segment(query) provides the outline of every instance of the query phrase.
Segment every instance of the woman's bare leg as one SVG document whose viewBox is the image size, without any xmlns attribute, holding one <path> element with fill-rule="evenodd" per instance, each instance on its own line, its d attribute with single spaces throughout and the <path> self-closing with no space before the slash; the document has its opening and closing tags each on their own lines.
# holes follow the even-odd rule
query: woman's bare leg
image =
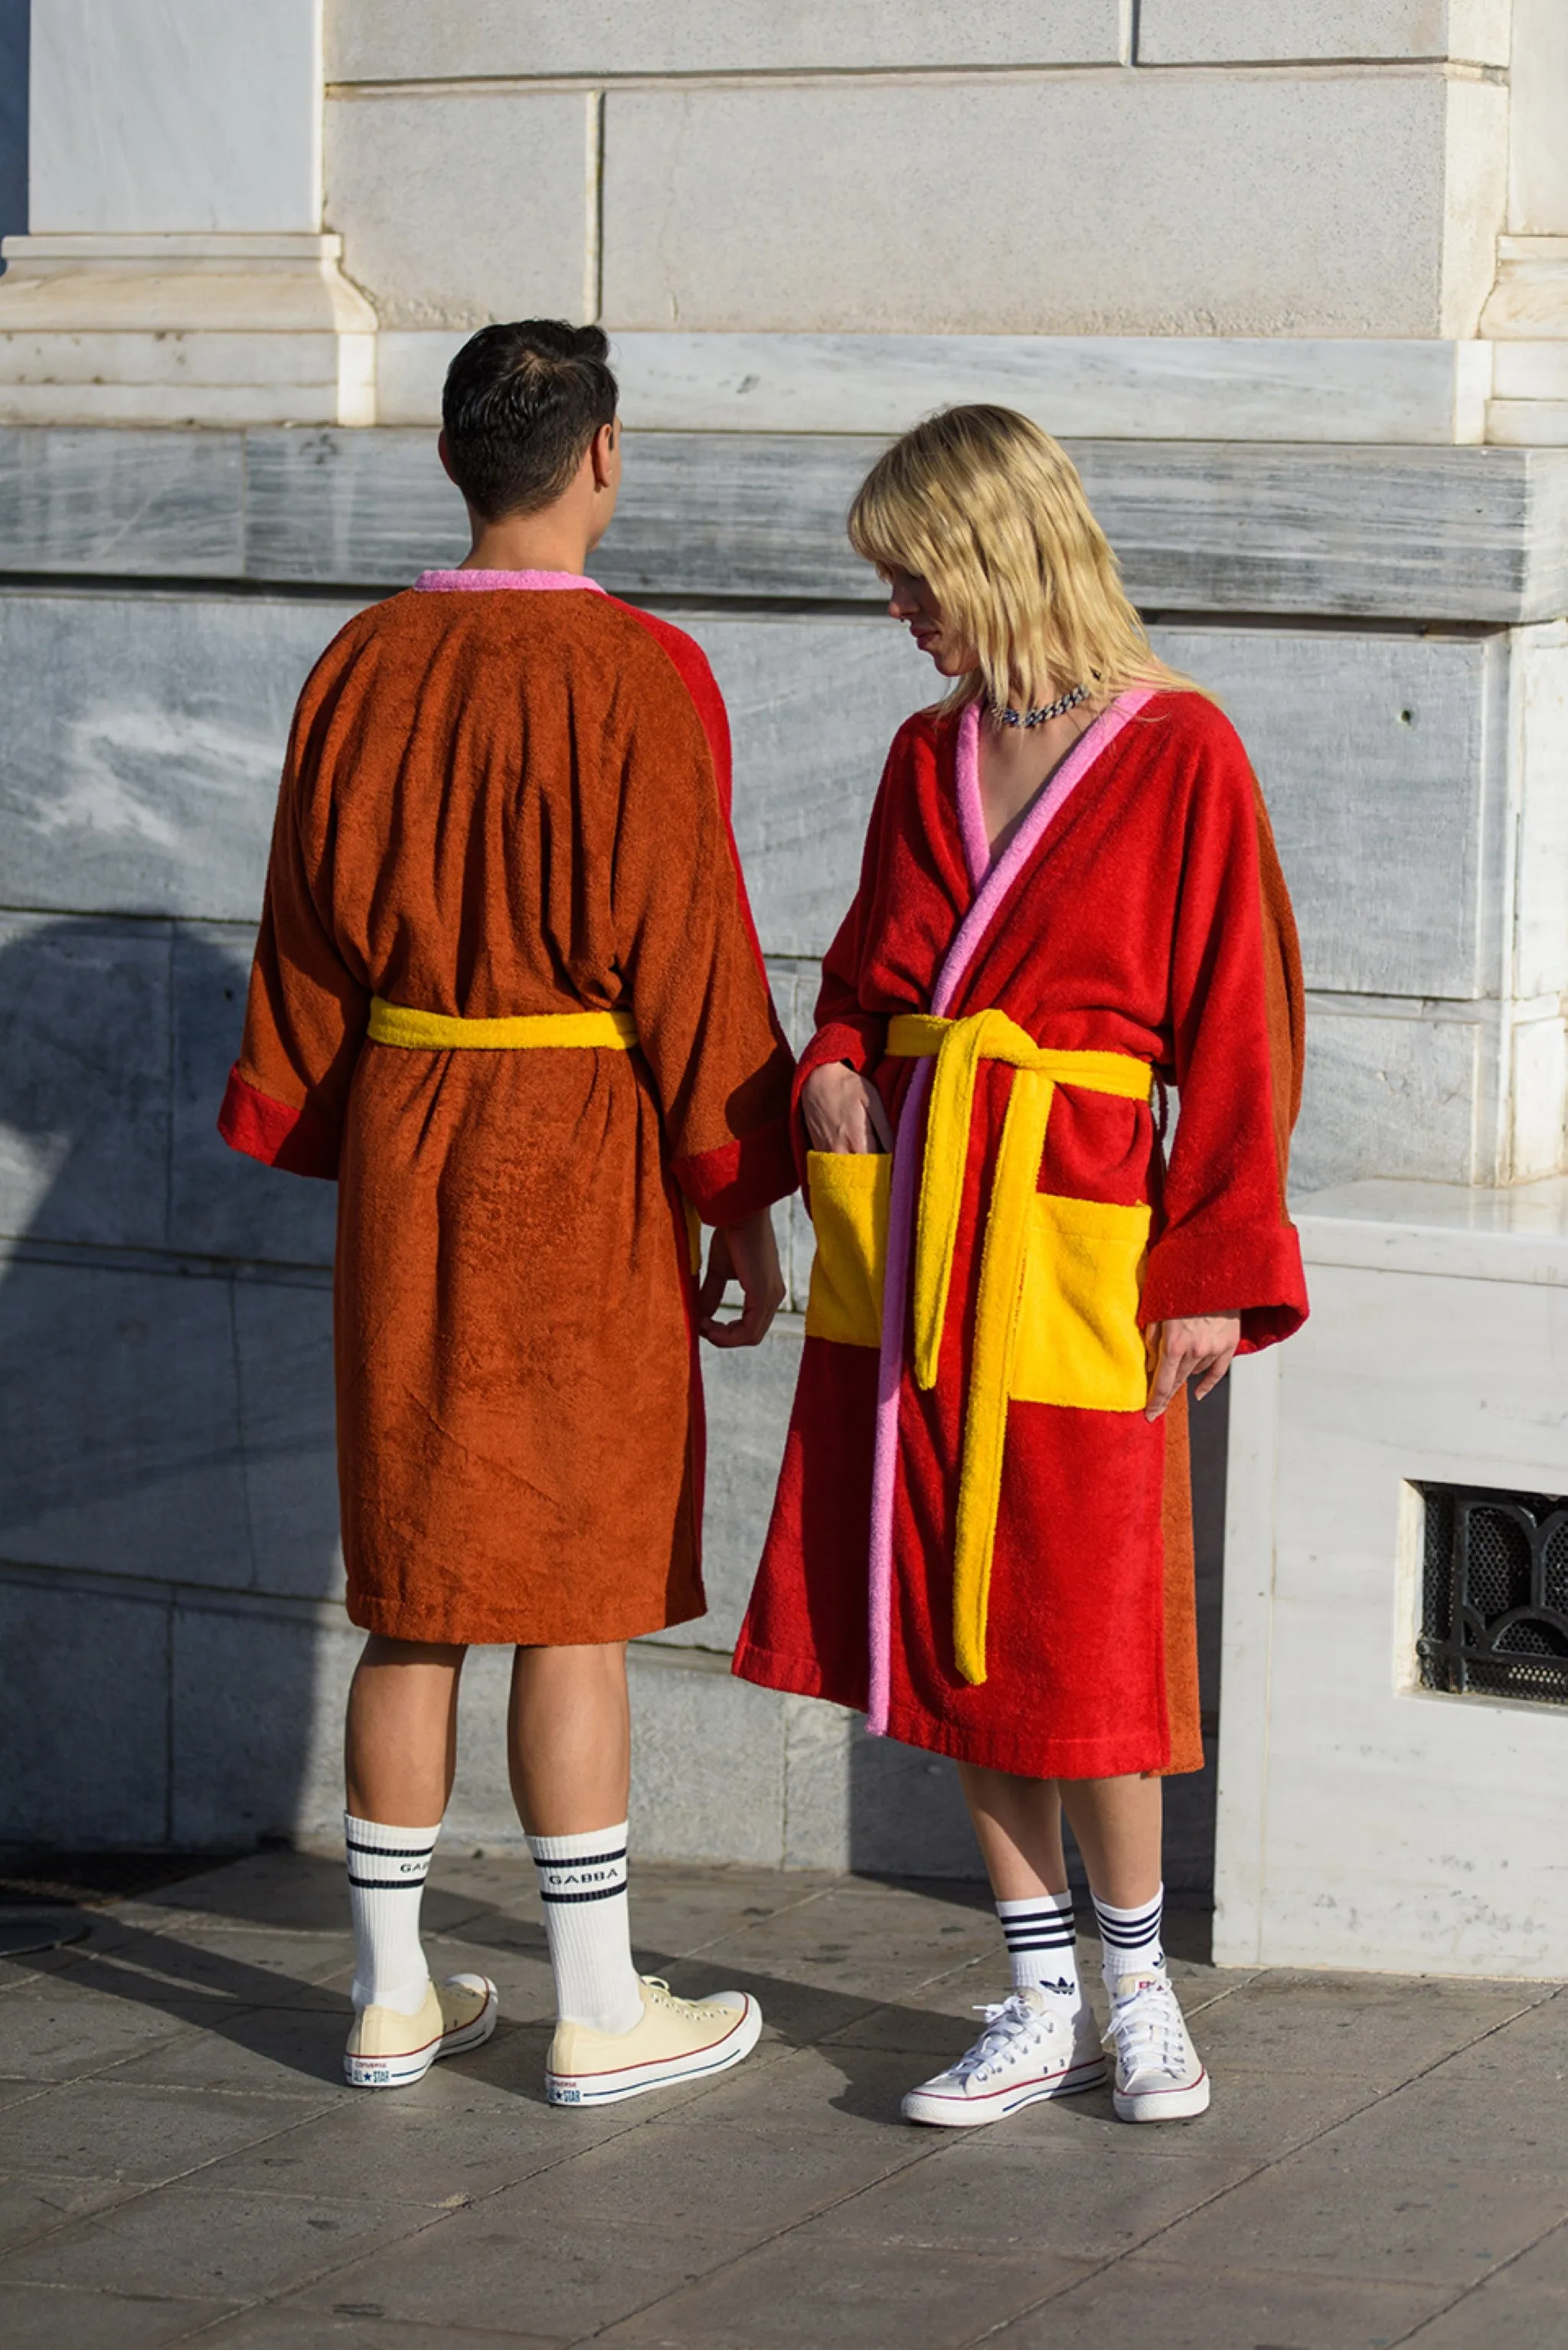
<svg viewBox="0 0 1568 2350">
<path fill-rule="evenodd" d="M 1068 1883 L 1061 1834 L 1062 1810 L 1058 1783 L 1028 1778 L 961 1762 L 959 1774 L 993 1893 L 998 1900 L 1026 1900 L 1043 1894 L 1064 1895 Z"/>
<path fill-rule="evenodd" d="M 406 1642 L 372 1635 L 368 1640 L 350 1687 L 346 1730 L 347 1809 L 354 1818 L 392 1826 L 431 1827 L 442 1819 L 450 1797 L 455 1768 L 458 1686 L 465 1651 L 462 1646 Z"/>
<path fill-rule="evenodd" d="M 1076 1838 L 1094 1893 L 1115 1908 L 1131 1908 L 1153 1901 L 1161 1881 L 1162 1782 L 1139 1775 L 1064 1782 L 1036 1780 L 962 1763 L 959 1773 L 993 1893 L 999 1900 L 1020 1900 L 1068 1889 L 1061 1832 L 1064 1809 Z"/>
<path fill-rule="evenodd" d="M 1154 1901 L 1161 1885 L 1162 1781 L 1157 1776 L 1129 1775 L 1106 1779 L 1062 1782 L 1061 1799 L 1083 1858 L 1092 1891 L 1100 1901 L 1118 1909 L 1141 1908 Z"/>
<path fill-rule="evenodd" d="M 514 1797 L 524 1828 L 533 1835 L 555 1837 L 584 1834 L 626 1821 L 629 1799 L 630 1731 L 625 1643 L 517 1649 L 514 1662 L 508 1730 L 508 1755 Z"/>
</svg>

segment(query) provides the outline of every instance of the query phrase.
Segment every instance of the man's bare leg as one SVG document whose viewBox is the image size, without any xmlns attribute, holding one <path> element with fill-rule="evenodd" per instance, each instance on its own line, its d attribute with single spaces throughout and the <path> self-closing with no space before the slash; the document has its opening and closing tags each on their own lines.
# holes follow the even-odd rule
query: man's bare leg
<svg viewBox="0 0 1568 2350">
<path fill-rule="evenodd" d="M 434 1991 L 420 1939 L 419 1915 L 423 1885 L 452 1788 L 455 1761 L 458 1685 L 465 1652 L 461 1646 L 402 1642 L 373 1635 L 366 1645 L 351 1687 L 346 1729 L 346 1841 L 356 1946 L 355 2022 L 345 2059 L 346 2075 L 355 2086 L 400 2086 L 421 2078 L 435 2057 L 481 2044 L 494 2028 L 497 1994 L 486 1978 L 464 1973 Z"/>
<path fill-rule="evenodd" d="M 358 1819 L 410 1827 L 427 1827 L 441 1819 L 450 1798 L 455 1769 L 458 1686 L 466 1649 L 458 1646 L 406 1642 L 372 1635 L 367 1642 L 350 1688 L 346 1730 L 346 1784 L 348 1814 Z"/>
<path fill-rule="evenodd" d="M 546 1838 L 579 1835 L 626 1823 L 629 1797 L 630 1730 L 625 1643 L 557 1648 L 519 1648 L 514 1659 L 508 1727 L 508 1756 L 514 1798 L 525 1832 Z"/>
</svg>

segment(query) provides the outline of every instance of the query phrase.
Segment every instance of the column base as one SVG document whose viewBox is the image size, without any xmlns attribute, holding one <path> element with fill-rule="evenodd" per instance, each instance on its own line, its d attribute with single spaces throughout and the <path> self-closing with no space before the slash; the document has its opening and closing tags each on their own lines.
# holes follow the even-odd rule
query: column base
<svg viewBox="0 0 1568 2350">
<path fill-rule="evenodd" d="M 3 242 L 7 269 L 0 283 L 0 422 L 153 425 L 373 424 L 376 421 L 377 316 L 363 295 L 340 273 L 341 239 L 335 234 L 91 234 L 12 236 Z"/>
</svg>

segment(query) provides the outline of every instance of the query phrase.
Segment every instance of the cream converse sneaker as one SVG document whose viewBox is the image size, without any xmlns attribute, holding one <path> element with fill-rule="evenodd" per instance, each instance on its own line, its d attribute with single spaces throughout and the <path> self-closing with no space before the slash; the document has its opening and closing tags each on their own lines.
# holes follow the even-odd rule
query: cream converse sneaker
<svg viewBox="0 0 1568 2350">
<path fill-rule="evenodd" d="M 585 2107 L 619 2101 L 659 2087 L 722 2072 L 742 2061 L 755 2045 L 763 2022 L 758 2003 L 745 1992 L 726 1991 L 701 2002 L 679 1998 L 660 1978 L 640 1978 L 645 2010 L 641 2022 L 626 2033 L 607 2034 L 579 2023 L 563 2021 L 556 2025 L 547 2058 L 546 2086 L 550 2104 Z"/>
<path fill-rule="evenodd" d="M 1210 2079 L 1190 2039 L 1171 1981 L 1162 1971 L 1121 1978 L 1111 1986 L 1112 2013 L 1105 2045 L 1116 2057 L 1114 2104 L 1117 2117 L 1131 2123 L 1193 2117 L 1208 2109 L 1210 2099 Z"/>
<path fill-rule="evenodd" d="M 466 1973 L 452 1977 L 439 1986 L 430 1982 L 423 2005 L 411 2016 L 384 2006 L 370 2006 L 356 2013 L 344 2060 L 345 2076 L 351 2085 L 374 2088 L 407 2085 L 421 2078 L 436 2059 L 465 2052 L 486 2042 L 495 2028 L 499 2011 L 496 1986 L 482 1975 Z"/>
<path fill-rule="evenodd" d="M 1065 1997 L 1033 1985 L 1017 1989 L 1002 2002 L 981 2009 L 986 2027 L 973 2045 L 949 2068 L 905 2095 L 900 2110 L 907 2120 L 946 2126 L 978 2126 L 999 2119 L 1033 2102 L 1088 2089 L 1104 2082 L 1106 2068 L 1092 2010 L 1082 2001 L 1075 2011 Z"/>
</svg>

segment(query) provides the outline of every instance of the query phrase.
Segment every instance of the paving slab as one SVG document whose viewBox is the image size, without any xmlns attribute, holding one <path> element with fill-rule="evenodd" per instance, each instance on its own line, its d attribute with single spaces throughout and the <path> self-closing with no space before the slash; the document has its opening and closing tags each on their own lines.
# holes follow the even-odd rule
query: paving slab
<svg viewBox="0 0 1568 2350">
<path fill-rule="evenodd" d="M 156 2350 L 186 2338 L 225 2313 L 223 2302 L 194 2302 L 166 2297 L 85 2293 L 0 2281 L 0 2336 L 21 2350 Z"/>
<path fill-rule="evenodd" d="M 352 1964 L 340 1860 L 271 1850 L 95 1909 L 87 1940 L 0 1974 L 0 2337 L 24 2350 L 201 2342 L 262 2350 L 461 2350 L 465 2342 L 566 2350 L 592 2342 L 794 2350 L 971 2350 L 981 2340 L 1054 2350 L 1113 2341 L 1161 2350 L 1551 2350 L 1568 2334 L 1568 2007 L 1553 1986 L 1212 1969 L 1201 1916 L 1173 1918 L 1174 1970 L 1216 2085 L 1206 2117 L 1154 2131 L 1119 2125 L 1106 2090 L 1033 2108 L 983 2132 L 914 2131 L 898 2117 L 903 2091 L 962 2049 L 1006 1977 L 994 1916 L 975 1887 L 680 1866 L 635 1873 L 632 1925 L 641 1962 L 689 1992 L 738 1983 L 760 1996 L 768 2022 L 753 2057 L 729 2074 L 592 2114 L 555 2112 L 543 2097 L 552 2001 L 535 1875 L 522 1852 L 452 1845 L 439 1855 L 423 1916 L 437 1972 L 479 1968 L 503 1986 L 503 2021 L 491 2043 L 391 2096 L 348 2091 L 340 2076 Z M 1096 1945 L 1084 1935 L 1080 1963 L 1102 2009 Z"/>
<path fill-rule="evenodd" d="M 1116 2342 L 1140 2350 L 1158 2343 L 1158 2350 L 1392 2350 L 1443 2303 L 1446 2288 L 1226 2270 L 1220 2280 L 1210 2265 L 1189 2267 L 1148 2254 L 1137 2254 L 1112 2265 L 1048 2300 L 997 2336 L 997 2350 L 1102 2350 Z M 1537 2336 L 1530 2350 L 1545 2350 L 1551 2336 Z M 1425 2346 L 1429 2335 L 1422 2330 L 1413 2339 Z"/>
<path fill-rule="evenodd" d="M 127 2292 L 242 2300 L 305 2285 L 320 2273 L 344 2265 L 375 2245 L 409 2238 L 432 2221 L 430 2212 L 397 2204 L 238 2194 L 183 2182 L 152 2191 L 68 2226 L 8 2258 L 0 2270 L 0 2282 L 18 2281 Z"/>
</svg>

